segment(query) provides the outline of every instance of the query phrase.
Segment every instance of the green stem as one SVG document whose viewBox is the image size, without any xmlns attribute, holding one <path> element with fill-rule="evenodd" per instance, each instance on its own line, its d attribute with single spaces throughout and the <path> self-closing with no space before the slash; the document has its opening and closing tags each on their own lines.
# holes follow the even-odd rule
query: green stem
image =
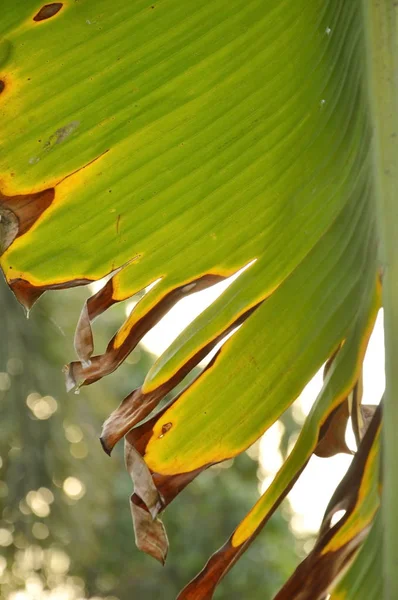
<svg viewBox="0 0 398 600">
<path fill-rule="evenodd" d="M 367 40 L 368 70 L 370 85 L 370 97 L 375 135 L 374 140 L 374 157 L 376 185 L 376 199 L 381 243 L 380 252 L 383 280 L 383 301 L 385 325 L 386 375 L 386 385 L 383 433 L 383 495 L 382 508 L 384 532 L 384 600 L 398 600 L 398 164 L 398 2 L 394 0 L 363 0 Z"/>
</svg>

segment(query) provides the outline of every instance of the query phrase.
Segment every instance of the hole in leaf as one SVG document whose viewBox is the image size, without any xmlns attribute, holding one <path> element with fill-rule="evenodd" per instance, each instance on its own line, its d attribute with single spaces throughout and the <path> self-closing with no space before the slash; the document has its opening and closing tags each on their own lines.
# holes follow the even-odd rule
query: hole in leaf
<svg viewBox="0 0 398 600">
<path fill-rule="evenodd" d="M 331 528 L 339 522 L 344 516 L 346 512 L 346 510 L 337 510 L 333 515 L 330 522 L 330 526 Z"/>
</svg>

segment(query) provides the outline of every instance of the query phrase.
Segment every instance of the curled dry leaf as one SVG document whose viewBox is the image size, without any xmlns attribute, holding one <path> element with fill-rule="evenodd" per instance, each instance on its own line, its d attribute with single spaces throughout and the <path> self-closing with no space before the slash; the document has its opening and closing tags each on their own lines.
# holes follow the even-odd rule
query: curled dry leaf
<svg viewBox="0 0 398 600">
<path fill-rule="evenodd" d="M 141 456 L 133 446 L 126 439 L 125 444 L 125 457 L 126 467 L 134 483 L 134 493 L 130 499 L 130 504 L 134 527 L 136 544 L 139 549 L 152 556 L 163 564 L 165 563 L 168 549 L 168 541 L 166 532 L 163 524 L 157 515 L 163 505 L 163 501 L 153 481 L 150 473 L 146 465 Z"/>
<path fill-rule="evenodd" d="M 348 566 L 366 537 L 379 505 L 379 439 L 381 419 L 381 409 L 379 406 L 346 474 L 337 489 L 327 509 L 316 544 L 313 549 L 276 596 L 274 600 L 324 600 L 342 570 Z M 344 516 L 332 527 L 331 522 L 333 515 L 339 510 L 345 510 Z"/>
<path fill-rule="evenodd" d="M 163 501 L 153 481 L 149 470 L 141 455 L 137 451 L 126 438 L 125 443 L 125 461 L 127 470 L 131 477 L 134 484 L 135 494 L 139 496 L 154 519 L 163 505 Z"/>
<path fill-rule="evenodd" d="M 95 382 L 114 371 L 125 359 L 137 345 L 147 332 L 154 327 L 167 312 L 181 299 L 193 293 L 205 289 L 224 278 L 213 275 L 205 275 L 199 279 L 179 287 L 168 293 L 155 304 L 134 326 L 128 327 L 129 320 L 121 327 L 124 332 L 122 344 L 118 344 L 118 334 L 110 341 L 105 353 L 91 358 L 93 350 L 93 341 L 91 327 L 91 321 L 115 302 L 112 297 L 112 284 L 110 279 L 103 292 L 95 295 L 84 305 L 77 327 L 75 337 L 75 347 L 81 360 L 73 362 L 69 365 L 67 377 L 69 382 L 68 387 L 72 385 L 86 385 Z"/>
<path fill-rule="evenodd" d="M 319 442 L 314 453 L 316 455 L 324 458 L 333 456 L 338 453 L 354 454 L 347 445 L 345 438 L 348 420 L 350 416 L 348 400 L 344 400 L 329 416 L 327 420 L 322 426 Z"/>
<path fill-rule="evenodd" d="M 166 560 L 168 549 L 168 538 L 163 524 L 158 517 L 153 518 L 146 508 L 141 506 L 137 502 L 137 498 L 133 495 L 130 500 L 130 504 L 135 534 L 135 540 L 137 548 L 153 557 L 164 565 Z"/>
</svg>

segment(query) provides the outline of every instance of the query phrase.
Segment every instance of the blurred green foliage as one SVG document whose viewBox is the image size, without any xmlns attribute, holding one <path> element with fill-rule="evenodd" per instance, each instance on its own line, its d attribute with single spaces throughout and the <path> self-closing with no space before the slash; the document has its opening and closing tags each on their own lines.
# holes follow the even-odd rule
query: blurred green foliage
<svg viewBox="0 0 398 600">
<path fill-rule="evenodd" d="M 13 600 L 71 600 L 96 597 L 114 600 L 155 599 L 172 600 L 181 588 L 202 567 L 209 556 L 224 542 L 258 497 L 258 463 L 246 453 L 225 465 L 211 468 L 192 483 L 175 501 L 164 516 L 171 547 L 166 567 L 162 567 L 135 548 L 128 499 L 132 491 L 132 484 L 124 468 L 122 448 L 117 448 L 111 460 L 102 452 L 98 439 L 102 422 L 124 396 L 141 383 L 153 357 L 141 347 L 136 349 L 118 371 L 100 383 L 83 389 L 79 396 L 66 394 L 61 371 L 63 362 L 71 356 L 73 333 L 79 311 L 87 292 L 81 289 L 49 294 L 40 300 L 29 320 L 25 319 L 22 310 L 1 279 L 0 284 L 0 458 L 0 549 L 1 598 Z M 285 503 L 284 508 L 273 517 L 262 535 L 225 579 L 214 597 L 219 600 L 269 600 L 297 564 L 300 546 L 288 527 L 289 505 Z M 104 347 L 123 319 L 124 306 L 116 306 L 96 327 L 96 341 Z M 287 415 L 282 443 L 283 454 L 295 423 Z"/>
</svg>

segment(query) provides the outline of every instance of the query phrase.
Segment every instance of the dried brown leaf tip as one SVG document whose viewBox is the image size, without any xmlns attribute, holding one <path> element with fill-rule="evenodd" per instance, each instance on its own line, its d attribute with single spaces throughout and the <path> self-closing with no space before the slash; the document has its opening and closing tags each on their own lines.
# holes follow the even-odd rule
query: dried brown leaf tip
<svg viewBox="0 0 398 600">
<path fill-rule="evenodd" d="M 134 527 L 136 544 L 140 550 L 150 555 L 163 564 L 165 563 L 168 550 L 168 541 L 166 532 L 163 524 L 157 516 L 163 505 L 163 501 L 158 491 L 147 466 L 139 452 L 126 439 L 125 448 L 125 456 L 126 466 L 134 484 L 134 493 L 130 499 L 130 504 Z"/>
<path fill-rule="evenodd" d="M 318 443 L 314 453 L 317 456 L 325 458 L 331 457 L 339 453 L 344 453 L 352 455 L 353 451 L 347 445 L 345 438 L 347 426 L 350 415 L 350 399 L 354 396 L 359 398 L 359 392 L 361 388 L 359 379 L 355 385 L 351 394 L 341 401 L 328 416 L 326 420 L 322 425 L 319 434 Z M 341 346 L 339 347 L 328 360 L 325 364 L 323 375 L 324 380 L 325 380 L 337 356 Z"/>
<path fill-rule="evenodd" d="M 325 458 L 333 456 L 339 453 L 354 454 L 347 445 L 345 438 L 348 420 L 350 415 L 349 410 L 348 400 L 346 399 L 332 411 L 322 426 L 320 431 L 318 444 L 314 452 L 317 456 Z"/>
<path fill-rule="evenodd" d="M 153 518 L 147 510 L 135 502 L 136 497 L 133 495 L 130 501 L 131 512 L 134 526 L 136 544 L 138 549 L 154 558 L 164 565 L 166 560 L 168 549 L 168 541 L 166 532 L 163 524 L 161 520 L 157 518 Z"/>
<path fill-rule="evenodd" d="M 10 279 L 8 283 L 14 294 L 20 303 L 24 306 L 27 311 L 31 309 L 33 305 L 44 292 L 48 290 L 66 289 L 67 288 L 82 286 L 93 282 L 92 280 L 84 279 L 79 279 L 68 281 L 62 283 L 45 286 L 34 286 L 29 281 L 19 278 L 14 279 Z"/>
<path fill-rule="evenodd" d="M 63 7 L 63 3 L 57 2 L 44 5 L 33 18 L 34 21 L 37 22 L 45 20 L 50 18 L 57 14 Z"/>
<path fill-rule="evenodd" d="M 137 548 L 153 557 L 164 565 L 168 550 L 168 541 L 166 531 L 158 514 L 206 467 L 201 468 L 191 472 L 177 475 L 167 476 L 152 473 L 147 466 L 143 458 L 146 444 L 153 431 L 153 426 L 159 415 L 163 414 L 163 408 L 158 415 L 129 432 L 125 439 L 125 458 L 126 466 L 134 485 L 134 492 L 130 499 L 130 504 Z"/>
</svg>

